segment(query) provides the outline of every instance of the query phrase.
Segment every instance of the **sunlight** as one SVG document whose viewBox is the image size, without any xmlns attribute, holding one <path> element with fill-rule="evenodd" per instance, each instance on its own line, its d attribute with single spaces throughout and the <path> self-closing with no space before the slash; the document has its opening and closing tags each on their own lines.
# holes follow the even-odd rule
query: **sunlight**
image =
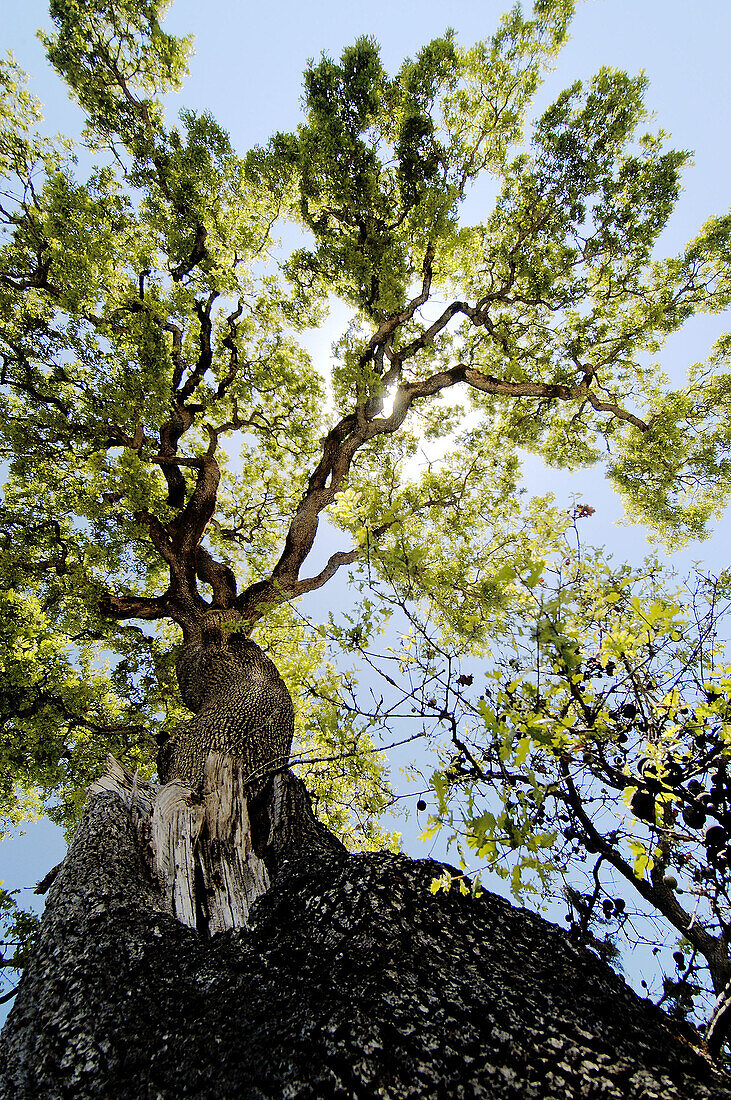
<svg viewBox="0 0 731 1100">
<path fill-rule="evenodd" d="M 380 416 L 387 420 L 392 415 L 394 402 L 398 385 L 394 384 L 386 389 L 383 398 L 383 403 Z"/>
</svg>

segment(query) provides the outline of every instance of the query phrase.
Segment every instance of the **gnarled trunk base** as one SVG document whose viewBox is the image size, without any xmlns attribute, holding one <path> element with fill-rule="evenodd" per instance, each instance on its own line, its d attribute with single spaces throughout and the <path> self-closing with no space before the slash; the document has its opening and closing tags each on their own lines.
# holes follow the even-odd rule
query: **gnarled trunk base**
<svg viewBox="0 0 731 1100">
<path fill-rule="evenodd" d="M 49 1100 L 57 1098 L 248 1100 L 339 1097 L 440 1098 L 658 1100 L 731 1100 L 731 1086 L 695 1045 L 672 1032 L 663 1013 L 641 999 L 589 952 L 572 945 L 564 932 L 492 895 L 430 894 L 429 885 L 441 866 L 385 853 L 350 855 L 312 817 L 301 782 L 286 774 L 249 808 L 251 851 L 266 864 L 271 886 L 247 911 L 247 926 L 209 935 L 170 914 L 170 894 L 159 886 L 145 833 L 142 800 L 112 789 L 94 795 L 49 899 L 37 948 L 0 1043 L 0 1100 Z M 229 843 L 239 827 L 229 821 L 222 833 Z"/>
</svg>

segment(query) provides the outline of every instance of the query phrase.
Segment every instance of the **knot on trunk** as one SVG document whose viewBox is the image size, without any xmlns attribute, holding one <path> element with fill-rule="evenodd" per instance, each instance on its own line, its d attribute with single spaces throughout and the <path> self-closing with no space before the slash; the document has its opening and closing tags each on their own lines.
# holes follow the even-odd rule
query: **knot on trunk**
<svg viewBox="0 0 731 1100">
<path fill-rule="evenodd" d="M 178 780 L 197 790 L 202 783 L 205 759 L 212 752 L 230 756 L 240 765 L 253 794 L 259 790 L 269 771 L 285 766 L 289 757 L 294 727 L 294 711 L 289 693 L 274 664 L 252 640 L 238 633 L 225 636 L 218 622 L 211 622 L 201 641 L 184 645 L 177 660 L 177 674 L 182 700 L 195 716 L 175 729 L 161 747 L 158 756 L 158 773 L 162 783 Z"/>
</svg>

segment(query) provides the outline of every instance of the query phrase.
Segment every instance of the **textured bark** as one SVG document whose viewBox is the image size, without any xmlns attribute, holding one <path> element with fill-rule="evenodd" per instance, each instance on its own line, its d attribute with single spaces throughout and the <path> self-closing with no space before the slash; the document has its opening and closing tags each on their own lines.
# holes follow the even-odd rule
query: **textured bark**
<svg viewBox="0 0 731 1100">
<path fill-rule="evenodd" d="M 674 1034 L 662 1012 L 640 998 L 589 952 L 572 945 L 563 931 L 491 894 L 475 899 L 429 892 L 440 865 L 387 854 L 349 855 L 313 818 L 299 781 L 285 773 L 251 807 L 253 835 L 270 868 L 271 886 L 249 915 L 249 927 L 206 937 L 172 917 L 152 875 L 137 812 L 112 790 L 95 794 L 50 895 L 39 943 L 0 1042 L 0 1100 L 48 1100 L 58 1098 L 233 1098 L 245 1100 L 340 1097 L 427 1098 L 477 1097 L 544 1100 L 601 1097 L 605 1100 L 731 1100 L 731 1084 L 686 1037 Z"/>
<path fill-rule="evenodd" d="M 262 789 L 269 771 L 287 766 L 294 728 L 294 714 L 291 698 L 274 664 L 253 641 L 239 634 L 224 635 L 219 626 L 213 626 L 201 641 L 184 645 L 177 660 L 177 673 L 182 700 L 195 716 L 172 731 L 159 748 L 158 772 L 162 781 L 179 780 L 195 789 L 202 785 L 205 760 L 210 752 L 230 755 L 243 767 L 250 792 Z"/>
</svg>

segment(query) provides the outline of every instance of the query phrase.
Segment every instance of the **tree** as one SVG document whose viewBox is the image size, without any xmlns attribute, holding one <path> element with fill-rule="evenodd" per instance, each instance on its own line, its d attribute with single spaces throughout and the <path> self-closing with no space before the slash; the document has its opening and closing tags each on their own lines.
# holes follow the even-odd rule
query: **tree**
<svg viewBox="0 0 731 1100">
<path fill-rule="evenodd" d="M 662 983 L 662 1001 L 683 1017 L 692 1011 L 707 972 L 719 1003 L 709 1008 L 711 1045 L 720 1048 L 729 1022 L 722 1019 L 729 976 L 728 930 L 729 848 L 728 732 L 729 686 L 727 657 L 728 577 L 697 577 L 693 586 L 673 590 L 670 576 L 653 560 L 638 569 L 619 567 L 579 544 L 579 554 L 566 551 L 512 577 L 528 597 L 526 609 L 468 670 L 457 635 L 410 610 L 403 581 L 380 588 L 381 607 L 398 607 L 410 622 L 399 656 L 401 679 L 362 631 L 358 635 L 364 659 L 388 681 L 392 691 L 368 706 L 357 692 L 344 702 L 370 730 L 375 723 L 416 725 L 434 743 L 439 767 L 431 773 L 418 772 L 421 811 L 431 810 L 425 835 L 443 834 L 459 851 L 461 874 L 442 876 L 440 887 L 472 880 L 472 890 L 485 870 L 504 878 L 517 900 L 545 899 L 555 892 L 566 901 L 571 934 L 612 960 L 618 939 L 653 943 L 656 956 L 667 941 L 656 925 L 647 930 L 647 911 L 675 930 L 671 963 Z M 572 535 L 592 508 L 575 506 Z"/>
<path fill-rule="evenodd" d="M 52 0 L 48 55 L 87 115 L 87 145 L 97 158 L 86 179 L 77 179 L 69 146 L 38 135 L 39 111 L 11 62 L 5 63 L 3 116 L 2 419 L 8 470 L 2 507 L 5 652 L 3 767 L 6 813 L 21 814 L 28 791 L 57 796 L 56 817 L 72 824 L 107 751 L 151 776 L 155 734 L 160 734 L 159 776 L 199 788 L 207 751 L 233 755 L 244 769 L 257 821 L 257 799 L 286 765 L 292 736 L 309 757 L 344 759 L 350 729 L 331 705 L 314 706 L 336 674 L 328 667 L 294 718 L 268 650 L 296 698 L 320 665 L 323 643 L 305 641 L 291 604 L 359 561 L 375 576 L 401 578 L 412 603 L 426 597 L 469 652 L 526 603 L 511 578 L 535 570 L 547 548 L 560 546 L 563 522 L 540 501 L 520 507 L 517 448 L 529 448 L 559 466 L 593 462 L 608 447 L 608 471 L 634 508 L 672 538 L 703 530 L 729 490 L 726 341 L 681 389 L 671 390 L 645 358 L 692 315 L 728 306 L 729 218 L 712 219 L 678 257 L 659 261 L 652 250 L 677 197 L 685 154 L 666 149 L 662 135 L 645 132 L 644 79 L 603 69 L 586 89 L 574 84 L 523 135 L 533 93 L 566 36 L 570 0 L 538 0 L 530 17 L 512 10 L 491 40 L 465 50 L 447 33 L 389 78 L 370 39 L 311 65 L 305 77 L 305 122 L 241 158 L 213 118 L 185 110 L 177 127 L 166 124 L 161 96 L 181 83 L 188 43 L 164 34 L 158 0 Z M 313 773 L 321 818 L 367 846 L 380 843 L 373 819 L 385 801 L 367 738 L 358 739 L 339 775 Z M 323 318 L 329 294 L 353 309 L 328 386 L 297 341 L 297 332 Z M 459 209 L 469 189 L 489 177 L 499 195 L 483 224 L 463 225 Z M 323 517 L 348 537 L 320 568 L 307 566 Z M 423 438 L 446 440 L 448 458 L 415 475 L 411 459 Z M 285 255 L 272 236 L 277 223 L 289 220 L 303 228 L 302 245 Z M 247 686 L 252 666 L 270 689 L 253 703 Z"/>
</svg>

